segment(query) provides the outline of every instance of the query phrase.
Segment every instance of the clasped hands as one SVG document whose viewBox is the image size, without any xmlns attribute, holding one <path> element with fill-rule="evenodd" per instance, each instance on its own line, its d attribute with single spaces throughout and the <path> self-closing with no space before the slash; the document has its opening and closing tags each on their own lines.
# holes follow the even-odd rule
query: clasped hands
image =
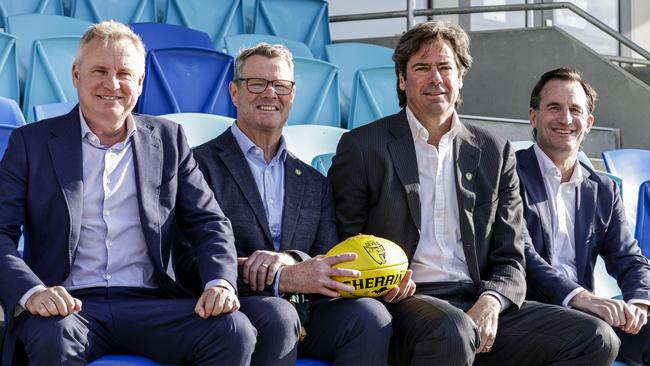
<svg viewBox="0 0 650 366">
<path fill-rule="evenodd" d="M 613 327 L 618 327 L 623 331 L 630 334 L 636 334 L 647 324 L 647 316 L 648 306 L 644 304 L 629 304 L 622 300 L 613 299 L 598 297 L 586 290 L 579 293 L 572 298 L 569 303 L 572 307 L 595 314 Z"/>
</svg>

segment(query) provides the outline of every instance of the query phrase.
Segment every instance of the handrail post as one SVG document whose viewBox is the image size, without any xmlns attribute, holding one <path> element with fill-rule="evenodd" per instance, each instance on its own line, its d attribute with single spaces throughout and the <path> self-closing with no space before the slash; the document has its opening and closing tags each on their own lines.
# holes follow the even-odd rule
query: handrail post
<svg viewBox="0 0 650 366">
<path fill-rule="evenodd" d="M 411 29 L 413 26 L 415 22 L 414 9 L 415 11 L 415 1 L 417 0 L 406 0 L 407 2 L 407 30 Z"/>
</svg>

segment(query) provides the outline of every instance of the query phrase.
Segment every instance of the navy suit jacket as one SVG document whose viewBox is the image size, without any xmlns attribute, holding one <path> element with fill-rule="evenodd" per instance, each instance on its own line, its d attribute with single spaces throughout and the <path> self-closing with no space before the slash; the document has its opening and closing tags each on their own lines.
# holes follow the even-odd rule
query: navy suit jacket
<svg viewBox="0 0 650 366">
<path fill-rule="evenodd" d="M 27 291 L 37 285 L 53 286 L 62 284 L 69 274 L 79 239 L 83 193 L 82 140 L 78 105 L 69 114 L 35 123 L 16 129 L 11 135 L 7 150 L 0 164 L 0 297 L 6 309 L 6 319 L 10 324 L 15 305 Z M 155 269 L 155 276 L 160 289 L 171 296 L 189 296 L 166 272 L 174 239 L 179 227 L 190 240 L 201 257 L 201 277 L 207 280 L 221 278 L 236 284 L 236 260 L 231 225 L 220 209 L 205 182 L 190 151 L 181 128 L 175 123 L 155 117 L 134 115 L 137 131 L 133 136 L 134 164 L 140 217 L 149 254 Z M 17 246 L 23 225 L 25 247 L 22 259 L 17 251 Z"/>
<path fill-rule="evenodd" d="M 229 128 L 224 133 L 212 140 L 194 149 L 195 156 L 208 184 L 214 192 L 220 206 L 232 223 L 237 253 L 239 257 L 247 257 L 257 250 L 275 251 L 262 199 L 246 159 Z M 338 243 L 334 213 L 333 199 L 328 181 L 317 171 L 288 152 L 285 161 L 285 188 L 280 251 L 291 253 L 296 260 L 303 260 L 312 256 L 325 253 L 334 245 Z M 179 245 L 179 252 L 176 256 L 176 274 L 180 281 L 195 292 L 199 291 L 195 274 L 193 274 L 194 260 L 188 246 L 182 253 Z M 238 290 L 241 295 L 251 294 L 250 286 L 239 283 Z M 266 286 L 264 291 L 255 293 L 269 295 L 273 293 L 273 286 Z"/>
<path fill-rule="evenodd" d="M 454 140 L 455 178 L 462 244 L 469 272 L 479 294 L 488 290 L 494 290 L 509 299 L 517 307 L 521 305 L 525 296 L 523 221 L 515 158 L 511 144 L 506 140 L 492 135 L 485 130 L 466 124 Z M 399 243 L 411 261 L 419 241 L 421 226 L 431 224 L 421 222 L 420 183 L 414 142 L 404 109 L 398 113 L 349 131 L 342 136 L 328 174 L 334 193 L 339 235 L 344 238 L 361 233 L 377 235 Z"/>
<path fill-rule="evenodd" d="M 528 292 L 529 297 L 536 300 L 560 305 L 570 292 L 580 286 L 590 291 L 594 289 L 594 268 L 598 255 L 602 256 L 608 271 L 616 278 L 625 300 L 634 299 L 650 300 L 650 269 L 647 259 L 642 255 L 626 220 L 624 208 L 616 183 L 609 178 L 581 164 L 578 167 L 590 173 L 577 188 L 575 227 L 575 246 L 578 283 L 573 282 L 551 267 L 549 247 L 552 239 L 551 213 L 543 178 L 533 147 L 517 152 L 518 164 L 517 168 L 521 183 L 521 194 L 524 205 L 524 215 L 532 243 L 527 243 L 526 249 Z"/>
</svg>

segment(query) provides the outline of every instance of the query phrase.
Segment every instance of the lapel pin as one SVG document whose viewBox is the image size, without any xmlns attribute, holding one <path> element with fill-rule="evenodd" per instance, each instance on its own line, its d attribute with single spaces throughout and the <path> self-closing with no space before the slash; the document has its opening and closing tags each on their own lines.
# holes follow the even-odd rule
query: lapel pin
<svg viewBox="0 0 650 366">
<path fill-rule="evenodd" d="M 303 173 L 302 172 L 300 169 L 296 168 L 295 170 L 295 174 L 298 176 L 299 176 Z"/>
<path fill-rule="evenodd" d="M 465 172 L 465 177 L 467 181 L 471 181 L 473 177 L 472 173 L 468 172 L 466 174 Z"/>
</svg>

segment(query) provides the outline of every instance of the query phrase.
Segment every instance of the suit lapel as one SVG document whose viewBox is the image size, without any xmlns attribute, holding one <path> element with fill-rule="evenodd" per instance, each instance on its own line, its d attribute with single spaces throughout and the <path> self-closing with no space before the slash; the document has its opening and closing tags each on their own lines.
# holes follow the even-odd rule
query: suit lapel
<svg viewBox="0 0 650 366">
<path fill-rule="evenodd" d="M 388 129 L 395 139 L 387 145 L 396 172 L 404 188 L 407 198 L 407 202 L 410 212 L 418 231 L 421 231 L 420 184 L 414 142 L 407 120 L 404 108 L 391 123 Z"/>
<path fill-rule="evenodd" d="M 160 243 L 161 243 L 160 223 L 158 219 L 159 203 L 158 199 L 161 185 L 163 164 L 162 143 L 155 125 L 139 116 L 133 116 L 137 129 L 132 141 L 133 145 L 135 175 L 141 223 L 149 251 L 156 260 L 156 265 L 163 265 Z"/>
<path fill-rule="evenodd" d="M 281 250 L 295 249 L 292 244 L 294 234 L 295 234 L 299 217 L 300 207 L 304 195 L 305 185 L 305 177 L 301 172 L 301 162 L 291 154 L 287 152 L 285 164 L 285 188 L 282 227 L 282 246 Z"/>
<path fill-rule="evenodd" d="M 591 243 L 587 241 L 592 228 L 596 211 L 597 195 L 597 184 L 587 177 L 583 181 L 577 189 L 576 196 L 574 236 L 578 282 L 583 283 L 582 279 L 584 278 L 586 267 L 590 257 L 590 247 Z M 579 162 L 576 168 L 583 169 Z M 583 174 L 587 174 L 584 169 Z"/>
<path fill-rule="evenodd" d="M 456 162 L 456 169 L 455 174 L 461 236 L 463 244 L 463 249 L 470 274 L 475 284 L 480 282 L 480 269 L 477 257 L 477 253 L 473 213 L 476 198 L 475 185 L 477 174 L 481 156 L 481 149 L 479 148 L 467 128 L 463 127 L 454 140 L 454 158 Z"/>
<path fill-rule="evenodd" d="M 82 143 L 81 129 L 79 115 L 79 108 L 78 106 L 73 109 L 65 120 L 55 126 L 51 131 L 54 136 L 48 143 L 48 146 L 56 176 L 68 206 L 69 219 L 70 225 L 70 232 L 68 245 L 70 266 L 79 240 L 81 224 L 81 218 L 83 203 L 83 182 Z"/>
<path fill-rule="evenodd" d="M 268 220 L 261 197 L 253 176 L 249 168 L 248 163 L 234 137 L 229 129 L 218 138 L 216 142 L 219 156 L 222 160 L 232 176 L 234 181 L 239 187 L 246 200 L 253 211 L 258 221 L 259 225 L 267 239 L 267 243 L 272 246 L 268 249 L 273 249 L 272 244 L 273 242 L 269 227 Z"/>
<path fill-rule="evenodd" d="M 519 155 L 519 160 L 521 179 L 524 183 L 526 187 L 526 191 L 530 200 L 536 207 L 538 214 L 542 231 L 543 247 L 543 255 L 545 255 L 547 260 L 551 263 L 551 253 L 550 249 L 551 243 L 552 223 L 549 202 L 543 177 L 533 147 L 530 147 Z"/>
</svg>

